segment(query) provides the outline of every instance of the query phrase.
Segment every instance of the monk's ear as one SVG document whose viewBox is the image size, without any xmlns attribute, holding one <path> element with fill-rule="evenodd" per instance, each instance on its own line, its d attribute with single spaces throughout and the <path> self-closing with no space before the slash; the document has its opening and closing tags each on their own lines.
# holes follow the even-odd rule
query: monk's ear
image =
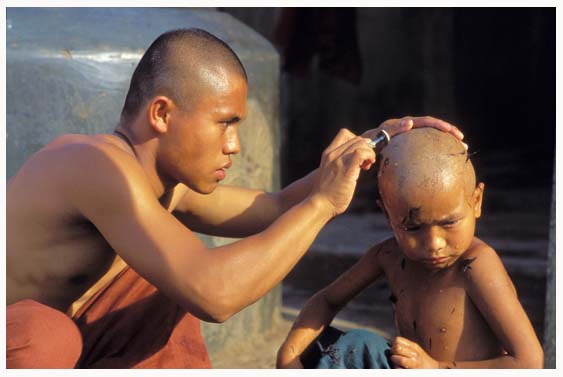
<svg viewBox="0 0 563 377">
<path fill-rule="evenodd" d="M 475 218 L 479 218 L 481 215 L 482 202 L 483 198 L 484 190 L 485 186 L 484 183 L 480 182 L 476 187 L 474 191 L 472 196 L 474 212 Z"/>
<path fill-rule="evenodd" d="M 174 105 L 172 101 L 169 97 L 163 96 L 157 96 L 152 98 L 148 106 L 148 120 L 150 125 L 153 130 L 160 134 L 167 132 L 168 130 L 170 119 L 170 113 Z"/>
</svg>

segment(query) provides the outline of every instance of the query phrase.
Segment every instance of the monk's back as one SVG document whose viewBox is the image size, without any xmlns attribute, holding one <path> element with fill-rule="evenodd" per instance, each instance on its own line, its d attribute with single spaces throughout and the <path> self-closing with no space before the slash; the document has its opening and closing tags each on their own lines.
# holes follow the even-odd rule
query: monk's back
<svg viewBox="0 0 563 377">
<path fill-rule="evenodd" d="M 81 177 L 65 177 L 65 165 L 68 161 L 68 149 L 78 147 L 82 144 L 108 144 L 103 148 L 113 148 L 120 153 L 111 137 L 103 136 L 66 135 L 57 139 L 31 157 L 17 173 L 8 181 L 6 194 L 7 246 L 7 305 L 23 299 L 30 298 L 63 311 L 102 275 L 109 267 L 115 256 L 114 252 L 95 227 L 77 211 L 65 197 L 65 191 L 73 188 L 67 183 L 74 178 L 77 186 Z M 89 174 L 86 168 L 83 174 Z"/>
</svg>

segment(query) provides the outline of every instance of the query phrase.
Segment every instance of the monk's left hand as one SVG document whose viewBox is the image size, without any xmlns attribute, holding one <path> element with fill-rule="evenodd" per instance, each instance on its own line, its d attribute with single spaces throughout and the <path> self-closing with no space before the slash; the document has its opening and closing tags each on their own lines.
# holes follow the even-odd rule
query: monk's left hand
<svg viewBox="0 0 563 377">
<path fill-rule="evenodd" d="M 389 135 L 391 137 L 400 133 L 408 131 L 413 128 L 424 127 L 432 127 L 442 131 L 450 133 L 459 140 L 462 141 L 464 136 L 462 132 L 455 126 L 443 120 L 429 116 L 420 116 L 416 117 L 406 116 L 399 119 L 389 119 L 380 124 L 380 126 L 374 129 L 371 129 L 363 133 L 362 137 L 373 139 L 376 138 L 381 130 L 385 130 Z M 467 151 L 467 144 L 462 142 L 462 143 Z"/>
<path fill-rule="evenodd" d="M 424 349 L 414 342 L 402 337 L 396 337 L 393 342 L 391 349 L 391 360 L 396 368 L 415 369 L 421 369 L 423 368 L 436 369 L 440 367 L 438 361 L 429 356 Z"/>
</svg>

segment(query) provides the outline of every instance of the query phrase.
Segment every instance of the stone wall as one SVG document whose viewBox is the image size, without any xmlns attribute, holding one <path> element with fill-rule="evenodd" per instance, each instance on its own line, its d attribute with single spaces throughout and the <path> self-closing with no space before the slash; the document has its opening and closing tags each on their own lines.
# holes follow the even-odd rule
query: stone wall
<svg viewBox="0 0 563 377">
<path fill-rule="evenodd" d="M 265 39 L 229 15 L 211 10 L 164 9 L 146 8 L 62 8 L 7 8 L 7 87 L 7 177 L 12 176 L 28 157 L 57 136 L 66 133 L 110 133 L 116 126 L 134 68 L 144 51 L 156 37 L 167 30 L 183 27 L 198 27 L 209 31 L 225 41 L 234 49 L 245 66 L 249 78 L 248 117 L 240 129 L 242 153 L 234 158 L 227 183 L 274 191 L 280 187 L 279 146 L 280 139 L 278 106 L 279 64 L 278 54 Z M 222 325 L 203 324 L 202 328 L 212 359 L 220 355 L 221 349 L 232 341 L 244 341 L 270 328 L 279 315 L 280 291 L 279 286 L 264 298 Z M 205 243 L 211 246 L 233 242 L 229 239 L 201 236 Z"/>
</svg>

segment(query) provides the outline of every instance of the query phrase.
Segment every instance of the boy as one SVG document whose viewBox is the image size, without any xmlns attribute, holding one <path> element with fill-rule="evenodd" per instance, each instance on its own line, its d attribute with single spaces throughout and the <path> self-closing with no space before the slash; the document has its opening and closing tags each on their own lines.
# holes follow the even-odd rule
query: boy
<svg viewBox="0 0 563 377">
<path fill-rule="evenodd" d="M 475 171 L 462 144 L 447 134 L 426 128 L 395 136 L 378 157 L 379 205 L 383 210 L 394 233 L 394 237 L 374 246 L 352 267 L 331 284 L 313 296 L 305 305 L 278 353 L 278 367 L 289 368 L 309 367 L 306 357 L 317 344 L 322 344 L 329 337 L 338 338 L 336 342 L 323 349 L 311 367 L 323 368 L 378 367 L 413 368 L 541 368 L 543 364 L 543 351 L 530 322 L 519 301 L 514 287 L 495 250 L 474 236 L 476 218 L 480 217 L 484 183 L 476 184 Z M 395 313 L 395 322 L 399 335 L 390 343 L 376 335 L 358 329 L 337 337 L 323 331 L 346 303 L 383 274 L 388 280 Z M 365 350 L 358 349 L 358 340 L 365 342 Z"/>
</svg>

